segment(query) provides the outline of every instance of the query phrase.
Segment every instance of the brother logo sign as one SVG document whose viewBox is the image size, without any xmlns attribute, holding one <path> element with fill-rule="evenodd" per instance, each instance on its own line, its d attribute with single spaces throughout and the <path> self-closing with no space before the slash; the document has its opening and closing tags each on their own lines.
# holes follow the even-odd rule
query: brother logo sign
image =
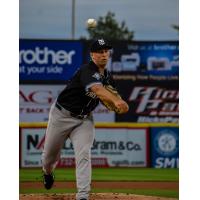
<svg viewBox="0 0 200 200">
<path fill-rule="evenodd" d="M 28 64 L 32 64 L 36 63 L 41 64 L 72 64 L 72 58 L 74 54 L 75 56 L 75 51 L 73 50 L 67 52 L 64 50 L 57 50 L 59 51 L 52 50 L 47 47 L 42 48 L 38 47 L 35 47 L 35 50 L 29 49 L 24 50 L 20 50 L 19 55 L 19 59 L 20 64 L 24 63 Z"/>
</svg>

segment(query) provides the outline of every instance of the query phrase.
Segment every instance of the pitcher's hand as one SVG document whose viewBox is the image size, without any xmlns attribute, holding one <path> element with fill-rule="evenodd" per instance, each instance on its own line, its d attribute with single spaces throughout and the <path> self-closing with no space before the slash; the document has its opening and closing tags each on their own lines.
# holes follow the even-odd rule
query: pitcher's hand
<svg viewBox="0 0 200 200">
<path fill-rule="evenodd" d="M 120 99 L 116 101 L 115 102 L 114 104 L 118 110 L 118 113 L 122 114 L 128 112 L 129 108 L 128 104 L 124 101 L 124 100 Z"/>
</svg>

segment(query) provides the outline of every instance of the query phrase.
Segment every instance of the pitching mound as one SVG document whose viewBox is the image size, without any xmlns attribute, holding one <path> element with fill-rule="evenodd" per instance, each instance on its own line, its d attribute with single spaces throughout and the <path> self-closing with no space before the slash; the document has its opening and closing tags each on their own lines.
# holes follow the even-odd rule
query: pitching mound
<svg viewBox="0 0 200 200">
<path fill-rule="evenodd" d="M 128 194 L 109 193 L 94 193 L 90 195 L 90 200 L 176 200 L 173 198 L 167 198 L 157 197 L 147 196 Z M 20 200 L 75 200 L 75 194 L 20 194 Z"/>
</svg>

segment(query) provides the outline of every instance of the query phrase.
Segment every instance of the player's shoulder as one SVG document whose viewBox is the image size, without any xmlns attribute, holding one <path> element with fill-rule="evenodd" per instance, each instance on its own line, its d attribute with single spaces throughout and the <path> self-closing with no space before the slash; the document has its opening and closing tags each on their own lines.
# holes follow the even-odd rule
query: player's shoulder
<svg viewBox="0 0 200 200">
<path fill-rule="evenodd" d="M 88 62 L 90 63 L 83 64 L 80 68 L 80 69 L 82 72 L 87 71 L 93 71 L 91 72 L 97 71 L 96 67 L 94 66 L 92 62 Z"/>
<path fill-rule="evenodd" d="M 86 64 L 82 64 L 80 67 L 81 71 L 82 70 L 89 68 L 89 63 L 85 63 Z"/>
</svg>

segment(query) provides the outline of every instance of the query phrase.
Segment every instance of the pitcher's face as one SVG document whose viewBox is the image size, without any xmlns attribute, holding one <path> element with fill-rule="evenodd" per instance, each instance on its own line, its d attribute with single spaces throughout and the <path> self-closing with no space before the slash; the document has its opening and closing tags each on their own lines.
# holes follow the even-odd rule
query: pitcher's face
<svg viewBox="0 0 200 200">
<path fill-rule="evenodd" d="M 103 49 L 105 50 L 99 50 L 96 52 L 91 52 L 91 57 L 93 61 L 94 61 L 97 66 L 106 66 L 107 63 L 109 58 L 110 53 L 109 50 Z"/>
</svg>

